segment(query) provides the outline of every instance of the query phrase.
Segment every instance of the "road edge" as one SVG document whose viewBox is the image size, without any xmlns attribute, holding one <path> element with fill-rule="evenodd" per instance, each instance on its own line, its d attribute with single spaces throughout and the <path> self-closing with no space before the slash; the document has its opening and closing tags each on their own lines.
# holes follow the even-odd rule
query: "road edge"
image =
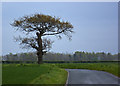
<svg viewBox="0 0 120 86">
<path fill-rule="evenodd" d="M 117 76 L 107 71 L 101 70 L 91 70 L 93 71 L 99 72 L 103 72 L 110 75 L 111 76 L 117 79 L 120 79 L 120 77 Z M 91 69 L 84 69 L 86 70 L 90 70 Z"/>
<path fill-rule="evenodd" d="M 69 71 L 66 70 L 68 74 L 67 77 L 66 83 L 65 86 L 67 86 L 69 77 Z"/>
<path fill-rule="evenodd" d="M 119 80 L 120 78 L 120 77 L 117 76 L 109 72 L 105 71 L 101 71 L 99 72 L 103 72 L 110 75 L 115 78 Z M 97 70 L 96 69 L 96 71 L 97 71 Z"/>
</svg>

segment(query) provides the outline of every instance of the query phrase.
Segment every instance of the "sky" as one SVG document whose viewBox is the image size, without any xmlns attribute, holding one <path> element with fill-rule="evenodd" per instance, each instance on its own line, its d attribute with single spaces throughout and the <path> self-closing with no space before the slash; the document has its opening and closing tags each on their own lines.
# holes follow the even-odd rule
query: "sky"
<svg viewBox="0 0 120 86">
<path fill-rule="evenodd" d="M 41 13 L 47 15 L 59 17 L 63 20 L 65 21 L 69 21 L 74 27 L 73 29 L 75 33 L 72 34 L 72 39 L 70 42 L 66 36 L 65 36 L 60 40 L 53 36 L 46 37 L 51 38 L 51 40 L 54 40 L 54 42 L 50 51 L 50 52 L 69 53 L 73 53 L 76 51 L 95 52 L 104 52 L 108 53 L 109 52 L 113 54 L 117 53 L 118 51 L 118 3 L 116 2 L 33 2 L 3 2 L 2 5 L 2 54 L 5 55 L 9 53 L 13 53 L 30 52 L 35 50 L 25 50 L 21 49 L 19 43 L 16 43 L 13 38 L 24 34 L 20 32 L 16 32 L 14 28 L 10 25 L 14 20 L 19 18 L 23 16 L 37 13 Z"/>
</svg>

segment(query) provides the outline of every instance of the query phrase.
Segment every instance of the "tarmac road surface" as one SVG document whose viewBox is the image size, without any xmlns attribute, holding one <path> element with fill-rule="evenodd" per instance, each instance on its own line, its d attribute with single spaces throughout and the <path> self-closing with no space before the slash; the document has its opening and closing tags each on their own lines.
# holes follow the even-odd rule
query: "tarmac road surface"
<svg viewBox="0 0 120 86">
<path fill-rule="evenodd" d="M 97 85 L 102 86 L 104 85 L 98 85 L 101 84 L 105 84 L 105 86 L 108 84 L 110 84 L 108 86 L 120 86 L 120 85 L 118 85 L 118 80 L 119 78 L 118 77 L 106 72 L 93 70 L 79 69 L 66 69 L 68 72 L 68 79 L 66 83 L 67 84 L 79 84 L 75 86 L 83 86 L 83 85 L 82 84 L 87 84 L 87 85 L 84 85 L 84 86 L 93 86 L 93 83 L 95 86 L 99 86 Z M 90 85 L 88 85 L 88 84 L 92 84 Z M 115 85 L 116 83 L 117 85 Z"/>
</svg>

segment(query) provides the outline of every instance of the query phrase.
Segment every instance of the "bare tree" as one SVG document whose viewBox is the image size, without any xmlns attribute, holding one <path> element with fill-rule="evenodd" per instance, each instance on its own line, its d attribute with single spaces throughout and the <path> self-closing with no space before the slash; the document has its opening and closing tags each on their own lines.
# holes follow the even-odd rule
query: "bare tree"
<svg viewBox="0 0 120 86">
<path fill-rule="evenodd" d="M 53 42 L 49 39 L 45 38 L 46 35 L 56 36 L 60 39 L 62 38 L 62 34 L 66 35 L 70 40 L 72 38 L 71 33 L 73 33 L 73 28 L 72 24 L 67 21 L 65 22 L 66 21 L 61 21 L 61 19 L 56 17 L 48 16 L 50 15 L 38 14 L 32 14 L 34 15 L 26 16 L 22 16 L 24 17 L 17 19 L 19 20 L 14 20 L 14 21 L 11 25 L 17 29 L 15 30 L 18 30 L 22 32 L 24 32 L 25 35 L 30 35 L 26 37 L 22 37 L 20 36 L 15 40 L 18 41 L 19 41 L 20 45 L 23 45 L 23 48 L 32 48 L 37 50 L 38 62 L 38 64 L 42 63 L 42 58 L 45 53 L 49 50 L 50 50 L 51 46 Z"/>
</svg>

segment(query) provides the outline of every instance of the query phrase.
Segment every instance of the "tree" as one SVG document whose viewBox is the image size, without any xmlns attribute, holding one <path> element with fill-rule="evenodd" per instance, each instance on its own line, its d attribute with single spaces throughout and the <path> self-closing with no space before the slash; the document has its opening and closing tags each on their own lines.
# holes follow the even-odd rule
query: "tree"
<svg viewBox="0 0 120 86">
<path fill-rule="evenodd" d="M 54 17 L 48 15 L 40 14 L 32 14 L 34 15 L 26 16 L 22 16 L 24 17 L 17 19 L 19 20 L 14 20 L 14 21 L 11 25 L 17 29 L 15 30 L 18 30 L 22 32 L 24 32 L 24 34 L 28 37 L 24 37 L 18 36 L 20 37 L 16 38 L 16 41 L 20 43 L 20 45 L 24 45 L 21 47 L 26 48 L 31 48 L 36 49 L 38 58 L 38 64 L 42 63 L 42 58 L 45 53 L 50 50 L 50 49 L 52 45 L 52 43 L 54 42 L 49 39 L 45 38 L 46 35 L 51 36 L 49 35 L 53 36 L 51 35 L 58 37 L 60 39 L 62 38 L 62 34 L 66 35 L 69 39 L 70 40 L 72 36 L 71 37 L 71 33 L 73 33 L 73 28 L 72 24 L 67 21 L 61 21 L 61 19 L 54 16 Z"/>
</svg>

